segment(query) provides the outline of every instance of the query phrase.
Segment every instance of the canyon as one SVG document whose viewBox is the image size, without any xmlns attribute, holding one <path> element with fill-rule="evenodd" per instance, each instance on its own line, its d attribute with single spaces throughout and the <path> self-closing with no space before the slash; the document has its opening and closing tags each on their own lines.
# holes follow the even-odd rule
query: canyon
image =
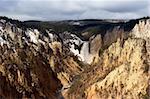
<svg viewBox="0 0 150 99">
<path fill-rule="evenodd" d="M 6 17 L 0 17 L 0 99 L 149 99 L 150 91 L 150 81 L 149 83 L 150 75 L 150 27 L 150 18 L 146 17 L 138 19 L 128 20 L 120 20 L 116 21 L 110 20 L 75 20 L 50 22 L 30 21 L 26 21 L 22 22 L 17 20 L 13 20 Z"/>
</svg>

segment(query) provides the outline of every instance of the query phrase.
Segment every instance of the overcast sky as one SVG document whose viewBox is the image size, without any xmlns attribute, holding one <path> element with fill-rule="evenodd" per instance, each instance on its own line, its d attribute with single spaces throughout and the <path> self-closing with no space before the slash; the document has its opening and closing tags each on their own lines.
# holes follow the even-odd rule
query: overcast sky
<svg viewBox="0 0 150 99">
<path fill-rule="evenodd" d="M 57 20 L 76 19 L 122 19 L 128 19 L 139 18 L 145 16 L 150 16 L 150 0 L 0 0 L 0 16 L 8 16 L 8 17 L 17 19 L 22 20 Z"/>
</svg>

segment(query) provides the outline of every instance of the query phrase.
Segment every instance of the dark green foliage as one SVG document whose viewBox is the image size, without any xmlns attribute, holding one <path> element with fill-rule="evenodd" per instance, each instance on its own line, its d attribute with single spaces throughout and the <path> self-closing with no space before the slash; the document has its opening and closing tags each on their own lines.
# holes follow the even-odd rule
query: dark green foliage
<svg viewBox="0 0 150 99">
<path fill-rule="evenodd" d="M 26 29 L 26 27 L 24 23 L 18 20 L 15 20 L 4 16 L 0 16 L 0 19 L 6 20 L 6 23 L 9 22 L 12 24 L 13 24 L 20 28 L 24 30 Z"/>
<path fill-rule="evenodd" d="M 130 31 L 134 28 L 135 24 L 138 24 L 139 20 L 144 19 L 149 19 L 150 17 L 145 17 L 138 19 L 136 19 L 125 22 L 127 20 L 114 20 L 108 19 L 110 20 L 104 19 L 106 20 L 92 19 L 76 20 L 54 21 L 39 21 L 33 20 L 21 22 L 21 21 L 10 19 L 6 17 L 0 17 L 0 19 L 3 19 L 8 21 L 23 29 L 29 28 L 33 28 L 37 29 L 43 33 L 45 33 L 46 28 L 47 29 L 52 29 L 56 34 L 61 33 L 67 31 L 77 35 L 79 37 L 83 40 L 89 40 L 90 37 L 97 34 L 101 34 L 103 38 L 107 31 L 109 31 L 113 29 L 114 27 L 119 26 L 121 27 L 119 28 L 125 31 Z M 77 25 L 71 24 L 75 22 L 80 22 L 81 24 L 82 25 Z M 88 35 L 84 36 L 81 34 L 85 32 L 89 32 Z M 114 21 L 116 22 L 113 22 Z"/>
</svg>

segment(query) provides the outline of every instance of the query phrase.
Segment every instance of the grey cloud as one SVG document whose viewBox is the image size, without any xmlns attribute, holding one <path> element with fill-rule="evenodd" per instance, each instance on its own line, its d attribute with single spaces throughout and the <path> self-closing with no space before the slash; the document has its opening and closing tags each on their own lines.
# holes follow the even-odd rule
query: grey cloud
<svg viewBox="0 0 150 99">
<path fill-rule="evenodd" d="M 123 12 L 121 13 L 128 12 L 133 12 L 138 11 L 142 9 L 147 9 L 148 11 L 148 7 L 149 5 L 147 0 L 142 0 L 144 1 L 123 1 L 121 2 L 117 1 L 113 3 L 115 4 L 108 4 L 110 5 L 102 9 L 112 12 Z"/>
<path fill-rule="evenodd" d="M 149 0 L 81 0 L 83 1 L 79 0 L 2 0 L 0 3 L 0 15 L 6 15 L 11 17 L 15 17 L 24 20 L 32 19 L 49 20 L 56 20 L 71 19 L 98 18 L 110 18 L 108 19 L 115 18 L 136 18 L 149 15 L 148 9 L 149 5 Z"/>
</svg>

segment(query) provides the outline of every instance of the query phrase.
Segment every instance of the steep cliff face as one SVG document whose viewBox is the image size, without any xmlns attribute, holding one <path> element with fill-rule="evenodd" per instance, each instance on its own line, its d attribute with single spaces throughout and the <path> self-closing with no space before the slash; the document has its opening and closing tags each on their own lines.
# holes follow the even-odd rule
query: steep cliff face
<svg viewBox="0 0 150 99">
<path fill-rule="evenodd" d="M 150 19 L 145 20 L 143 19 L 144 20 L 139 20 L 139 23 L 135 25 L 133 29 L 131 34 L 133 37 L 145 39 L 148 38 L 150 38 Z"/>
<path fill-rule="evenodd" d="M 75 75 L 79 74 L 82 70 L 82 69 L 77 62 L 81 61 L 78 61 L 78 57 L 73 55 L 73 53 L 69 51 L 69 46 L 62 47 L 63 45 L 60 38 L 57 34 L 50 33 L 50 31 L 46 30 L 47 35 L 41 32 L 36 29 L 32 29 L 28 28 L 24 29 L 17 27 L 16 24 L 12 24 L 12 23 L 1 18 L 0 23 L 0 82 L 0 98 L 9 99 L 33 98 L 34 99 L 45 98 L 45 99 L 49 98 L 54 99 L 61 98 L 62 96 L 60 92 L 63 86 L 71 84 L 72 79 Z"/>
<path fill-rule="evenodd" d="M 78 78 L 71 87 L 69 91 L 65 94 L 68 99 L 115 99 L 113 98 L 120 99 L 148 99 L 149 97 L 149 81 L 150 77 L 149 76 L 150 57 L 149 51 L 150 53 L 150 38 L 149 34 L 150 29 L 149 20 L 140 20 L 138 24 L 136 24 L 132 31 L 130 31 L 128 35 L 130 35 L 125 39 L 119 38 L 116 42 L 112 43 L 101 55 L 97 64 L 94 65 L 89 67 L 82 73 L 80 75 Z"/>
<path fill-rule="evenodd" d="M 5 23 L 5 20 L 1 21 L 1 29 L 0 33 L 1 37 L 0 56 L 0 85 L 0 97 L 5 99 L 26 98 L 49 98 L 47 97 L 57 98 L 57 94 L 56 92 L 62 87 L 61 83 L 54 72 L 51 69 L 46 56 L 51 54 L 51 49 L 46 48 L 48 49 L 45 50 L 46 44 L 43 48 L 42 44 L 38 43 L 37 39 L 40 33 L 36 30 L 29 30 L 29 28 L 26 32 L 21 29 L 10 23 Z"/>
<path fill-rule="evenodd" d="M 99 24 L 100 32 L 96 33 L 88 34 L 91 32 L 87 32 L 87 36 L 88 40 L 84 40 L 82 37 L 78 36 L 74 33 L 65 31 L 60 33 L 58 33 L 50 29 L 42 30 L 30 28 L 21 22 L 16 21 L 12 20 L 7 20 L 7 18 L 0 18 L 0 98 L 9 99 L 33 98 L 34 99 L 63 99 L 61 98 L 70 99 L 107 99 L 112 98 L 135 99 L 148 98 L 149 77 L 150 55 L 150 19 L 143 19 L 133 20 L 128 22 L 122 23 L 115 23 L 103 22 Z M 83 24 L 78 27 L 86 27 L 83 20 Z"/>
<path fill-rule="evenodd" d="M 105 77 L 92 84 L 85 92 L 86 96 L 87 94 L 87 99 L 90 99 L 111 98 L 109 99 L 114 98 L 118 99 L 123 98 L 128 99 L 132 98 L 137 99 L 141 98 L 145 95 L 148 94 L 148 79 L 149 81 L 148 70 L 149 66 L 147 62 L 148 61 L 145 44 L 147 43 L 144 40 L 140 39 L 130 39 L 130 38 L 124 42 L 123 47 L 121 47 L 121 45 L 119 41 L 109 47 L 103 55 L 104 55 L 103 60 L 104 60 L 102 64 L 101 65 L 104 70 L 107 75 L 103 76 Z M 97 73 L 101 74 L 101 72 L 100 71 L 96 71 Z"/>
</svg>

